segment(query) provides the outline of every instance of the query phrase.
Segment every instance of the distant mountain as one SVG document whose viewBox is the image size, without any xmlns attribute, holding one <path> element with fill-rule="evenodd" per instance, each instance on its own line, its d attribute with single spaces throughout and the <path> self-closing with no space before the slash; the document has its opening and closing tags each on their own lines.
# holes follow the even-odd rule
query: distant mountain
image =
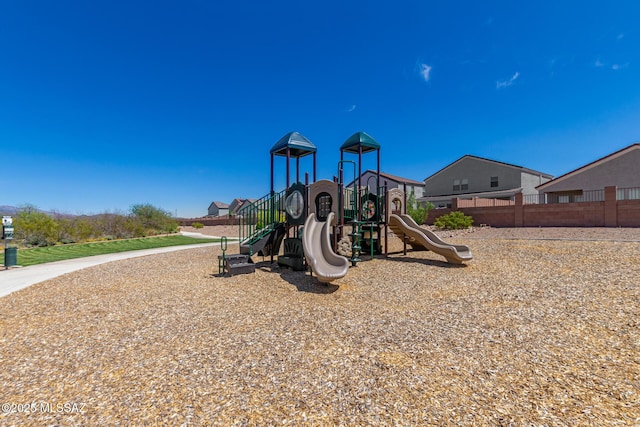
<svg viewBox="0 0 640 427">
<path fill-rule="evenodd" d="M 13 216 L 18 215 L 16 214 L 23 209 L 17 207 L 6 205 L 0 205 L 0 216 L 8 215 Z M 37 208 L 38 211 L 46 214 L 52 216 L 63 217 L 70 218 L 76 216 L 69 214 L 61 214 L 48 211 L 44 211 Z"/>
<path fill-rule="evenodd" d="M 12 216 L 17 214 L 19 210 L 17 207 L 5 205 L 0 205 L 0 215 L 7 215 Z"/>
</svg>

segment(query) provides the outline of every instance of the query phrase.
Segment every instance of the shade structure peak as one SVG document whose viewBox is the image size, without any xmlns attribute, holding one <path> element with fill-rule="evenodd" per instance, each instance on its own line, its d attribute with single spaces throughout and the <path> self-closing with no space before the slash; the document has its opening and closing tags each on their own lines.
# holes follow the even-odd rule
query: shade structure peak
<svg viewBox="0 0 640 427">
<path fill-rule="evenodd" d="M 295 131 L 286 134 L 277 141 L 269 152 L 273 155 L 282 156 L 287 156 L 287 148 L 289 152 L 289 157 L 294 158 L 303 157 L 317 152 L 316 146 L 307 138 L 299 132 Z"/>
</svg>

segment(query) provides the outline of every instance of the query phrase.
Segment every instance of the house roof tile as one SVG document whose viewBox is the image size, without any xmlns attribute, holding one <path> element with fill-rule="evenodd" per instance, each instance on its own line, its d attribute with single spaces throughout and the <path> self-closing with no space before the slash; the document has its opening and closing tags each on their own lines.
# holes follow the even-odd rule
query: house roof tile
<svg viewBox="0 0 640 427">
<path fill-rule="evenodd" d="M 223 202 L 218 201 L 214 201 L 213 204 L 219 208 L 225 209 L 229 207 L 229 205 Z"/>
</svg>

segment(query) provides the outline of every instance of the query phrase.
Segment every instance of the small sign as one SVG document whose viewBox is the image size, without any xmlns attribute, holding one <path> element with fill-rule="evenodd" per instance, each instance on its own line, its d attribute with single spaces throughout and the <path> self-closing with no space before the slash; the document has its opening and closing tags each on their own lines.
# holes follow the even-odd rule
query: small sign
<svg viewBox="0 0 640 427">
<path fill-rule="evenodd" d="M 3 226 L 3 238 L 6 240 L 13 240 L 14 238 L 14 227 L 12 226 Z"/>
<path fill-rule="evenodd" d="M 12 225 L 12 217 L 10 216 L 3 216 L 2 219 L 2 225 L 4 226 L 8 226 Z"/>
</svg>

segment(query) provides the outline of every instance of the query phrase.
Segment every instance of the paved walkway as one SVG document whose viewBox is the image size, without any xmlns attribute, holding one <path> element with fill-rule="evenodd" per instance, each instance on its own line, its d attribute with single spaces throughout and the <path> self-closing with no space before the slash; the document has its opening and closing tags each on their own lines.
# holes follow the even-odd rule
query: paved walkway
<svg viewBox="0 0 640 427">
<path fill-rule="evenodd" d="M 20 267 L 4 270 L 4 266 L 0 268 L 0 297 L 4 296 L 37 283 L 51 279 L 61 275 L 108 262 L 181 250 L 191 249 L 200 247 L 215 246 L 220 245 L 219 241 L 214 243 L 208 243 L 148 249 L 80 258 L 35 265 L 27 267 Z M 191 237 L 206 238 L 213 238 L 212 236 L 208 236 L 197 233 L 188 233 L 185 232 L 181 233 Z"/>
</svg>

